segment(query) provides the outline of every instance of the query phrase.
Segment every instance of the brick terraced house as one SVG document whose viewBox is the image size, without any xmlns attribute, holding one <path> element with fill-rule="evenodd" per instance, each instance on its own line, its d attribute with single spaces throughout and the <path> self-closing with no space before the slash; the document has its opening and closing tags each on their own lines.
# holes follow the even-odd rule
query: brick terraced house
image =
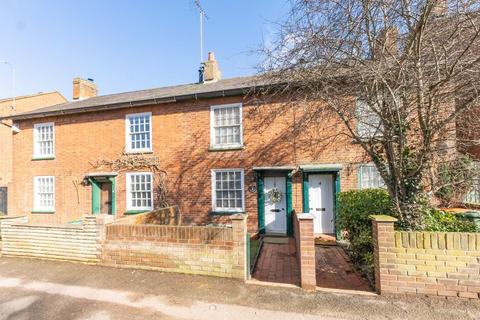
<svg viewBox="0 0 480 320">
<path fill-rule="evenodd" d="M 12 165 L 13 161 L 12 138 L 12 120 L 4 119 L 0 121 L 0 207 L 0 212 L 8 213 L 7 198 L 9 185 L 12 181 Z M 67 101 L 59 92 L 53 91 L 55 92 L 43 92 L 31 95 L 21 96 L 15 97 L 15 99 L 11 98 L 0 99 L 0 117 L 7 117 L 19 113 L 29 112 L 39 108 L 45 107 L 67 102 Z"/>
<path fill-rule="evenodd" d="M 167 202 L 171 205 L 179 205 L 185 222 L 201 224 L 225 221 L 225 217 L 234 213 L 248 213 L 248 230 L 270 234 L 292 234 L 292 211 L 313 213 L 315 217 L 315 233 L 334 234 L 336 195 L 342 190 L 380 186 L 382 182 L 375 168 L 366 161 L 360 147 L 339 134 L 345 129 L 338 119 L 322 119 L 317 122 L 301 122 L 304 110 L 301 104 L 285 107 L 281 101 L 268 101 L 248 93 L 262 85 L 257 77 L 242 77 L 221 80 L 217 62 L 212 53 L 204 64 L 202 80 L 198 83 L 101 96 L 96 96 L 96 86 L 91 80 L 75 79 L 74 84 L 74 101 L 17 114 L 11 117 L 19 131 L 13 134 L 15 157 L 9 202 L 10 214 L 27 215 L 32 222 L 67 223 L 80 219 L 86 213 L 108 213 L 116 217 L 148 211 L 158 206 L 158 179 L 155 173 L 148 170 L 126 169 L 116 170 L 97 163 L 113 163 L 117 159 L 157 158 L 167 192 Z M 331 143 L 325 138 L 336 135 L 335 141 Z"/>
</svg>

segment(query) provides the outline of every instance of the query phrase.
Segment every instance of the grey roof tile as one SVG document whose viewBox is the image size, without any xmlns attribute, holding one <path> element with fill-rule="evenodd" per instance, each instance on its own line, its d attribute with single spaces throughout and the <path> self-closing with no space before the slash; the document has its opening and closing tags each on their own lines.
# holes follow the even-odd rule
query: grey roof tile
<svg viewBox="0 0 480 320">
<path fill-rule="evenodd" d="M 42 108 L 27 112 L 13 115 L 9 118 L 16 119 L 24 119 L 65 114 L 69 114 L 88 111 L 105 110 L 133 106 L 139 106 L 135 102 L 154 100 L 163 101 L 176 101 L 180 98 L 184 98 L 211 93 L 223 93 L 240 89 L 248 89 L 253 87 L 266 85 L 258 76 L 249 76 L 247 77 L 239 77 L 221 80 L 216 82 L 206 83 L 201 84 L 197 83 L 172 86 L 128 92 L 94 97 L 82 100 L 65 103 Z"/>
</svg>

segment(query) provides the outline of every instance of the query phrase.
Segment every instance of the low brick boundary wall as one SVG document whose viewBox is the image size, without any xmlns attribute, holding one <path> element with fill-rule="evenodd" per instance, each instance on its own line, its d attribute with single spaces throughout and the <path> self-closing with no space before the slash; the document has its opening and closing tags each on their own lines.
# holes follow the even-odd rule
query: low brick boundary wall
<svg viewBox="0 0 480 320">
<path fill-rule="evenodd" d="M 73 261 L 91 263 L 100 262 L 102 229 L 103 219 L 98 216 L 85 216 L 82 225 L 36 225 L 28 224 L 28 217 L 23 217 L 12 219 L 5 219 L 0 221 L 2 233 L 2 255 L 8 256 L 27 257 Z"/>
<path fill-rule="evenodd" d="M 132 215 L 128 215 L 122 218 L 115 220 L 114 224 L 146 224 L 169 225 L 173 225 L 178 226 L 182 224 L 182 220 L 181 213 L 178 206 L 170 206 L 143 213 Z"/>
<path fill-rule="evenodd" d="M 412 232 L 401 232 L 393 230 L 396 219 L 386 216 L 372 216 L 373 226 L 374 253 L 375 265 L 375 278 L 377 291 L 382 294 L 389 293 L 407 293 L 459 297 L 479 299 L 480 287 L 480 234 L 476 233 Z"/>
<path fill-rule="evenodd" d="M 102 264 L 108 266 L 148 269 L 174 272 L 246 279 L 247 275 L 246 242 L 246 215 L 236 215 L 231 217 L 232 227 L 168 226 L 160 225 L 111 224 L 106 226 L 105 239 L 103 245 Z"/>
<path fill-rule="evenodd" d="M 315 254 L 315 244 L 313 220 L 313 216 L 305 213 L 299 214 L 294 213 L 293 218 L 293 223 L 294 235 L 296 246 L 296 254 L 300 272 L 300 284 L 302 288 L 311 291 L 315 290 L 316 286 Z"/>
</svg>

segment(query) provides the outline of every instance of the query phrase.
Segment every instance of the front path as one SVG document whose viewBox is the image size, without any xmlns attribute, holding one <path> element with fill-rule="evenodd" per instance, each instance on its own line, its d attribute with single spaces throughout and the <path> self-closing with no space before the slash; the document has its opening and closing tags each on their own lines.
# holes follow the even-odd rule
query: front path
<svg viewBox="0 0 480 320">
<path fill-rule="evenodd" d="M 2 257 L 0 261 L 0 319 L 27 320 L 60 319 L 64 320 L 157 319 L 243 319 L 293 319 L 423 319 L 476 319 L 480 313 L 480 301 L 432 299 L 416 297 L 378 297 L 321 293 L 308 294 L 299 289 L 279 288 L 250 285 L 235 280 L 126 269 L 117 269 L 60 262 L 8 258 Z"/>
<path fill-rule="evenodd" d="M 341 247 L 337 245 L 330 245 L 326 246 L 320 245 L 315 246 L 316 255 L 316 281 L 318 287 L 362 291 L 372 291 L 368 283 L 359 275 L 350 259 Z"/>
<path fill-rule="evenodd" d="M 300 273 L 296 255 L 296 248 L 294 238 L 288 239 L 288 244 L 277 244 L 264 242 L 258 259 L 253 278 L 260 281 L 290 284 L 296 285 L 300 285 Z"/>
<path fill-rule="evenodd" d="M 317 287 L 335 289 L 363 291 L 372 291 L 368 283 L 356 272 L 355 267 L 341 247 L 337 245 L 315 245 L 316 271 L 316 279 Z M 253 277 L 257 281 L 300 285 L 300 272 L 296 256 L 296 247 L 294 238 L 290 238 L 288 244 L 284 244 L 264 243 L 259 256 Z"/>
</svg>

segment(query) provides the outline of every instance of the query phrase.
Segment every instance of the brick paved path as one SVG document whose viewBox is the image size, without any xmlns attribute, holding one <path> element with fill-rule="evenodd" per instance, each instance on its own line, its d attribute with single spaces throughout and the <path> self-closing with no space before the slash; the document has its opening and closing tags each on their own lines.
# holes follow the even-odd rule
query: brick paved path
<svg viewBox="0 0 480 320">
<path fill-rule="evenodd" d="M 372 291 L 369 285 L 356 271 L 349 258 L 340 246 L 326 246 L 316 245 L 316 275 L 318 287 L 352 290 Z M 296 250 L 293 237 L 288 244 L 278 244 L 264 243 L 253 276 L 254 279 L 261 281 L 299 285 L 300 281 L 300 274 L 295 252 Z"/>
<path fill-rule="evenodd" d="M 262 281 L 299 285 L 300 281 L 300 274 L 295 252 L 296 251 L 294 239 L 290 238 L 288 244 L 278 244 L 264 243 L 256 267 L 253 278 L 257 280 Z"/>
<path fill-rule="evenodd" d="M 318 288 L 319 287 L 341 289 L 367 291 L 372 291 L 372 290 L 366 281 L 358 274 L 348 256 L 340 246 L 316 246 L 316 279 Z"/>
</svg>

